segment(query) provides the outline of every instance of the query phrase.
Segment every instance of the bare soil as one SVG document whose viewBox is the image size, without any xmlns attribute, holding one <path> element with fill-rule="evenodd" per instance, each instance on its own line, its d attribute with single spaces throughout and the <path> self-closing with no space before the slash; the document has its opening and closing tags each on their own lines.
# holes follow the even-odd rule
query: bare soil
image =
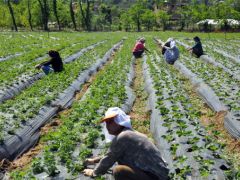
<svg viewBox="0 0 240 180">
<path fill-rule="evenodd" d="M 135 77 L 133 83 L 132 88 L 136 96 L 136 99 L 133 105 L 132 110 L 130 113 L 131 118 L 133 126 L 134 129 L 142 133 L 148 135 L 146 136 L 151 137 L 150 128 L 150 114 L 147 109 L 146 107 L 146 103 L 148 95 L 144 89 L 144 82 L 142 68 L 142 59 L 137 59 L 134 66 L 135 72 Z"/>
</svg>

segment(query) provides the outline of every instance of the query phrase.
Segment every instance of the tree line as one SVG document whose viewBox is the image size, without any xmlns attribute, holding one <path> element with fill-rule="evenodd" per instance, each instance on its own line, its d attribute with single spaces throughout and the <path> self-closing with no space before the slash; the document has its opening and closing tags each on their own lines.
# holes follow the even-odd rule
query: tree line
<svg viewBox="0 0 240 180">
<path fill-rule="evenodd" d="M 20 28 L 26 30 L 40 30 L 48 31 L 51 29 L 57 30 L 70 29 L 77 31 L 115 31 L 119 30 L 130 31 L 141 31 L 177 29 L 178 30 L 193 29 L 198 21 L 206 19 L 233 19 L 240 20 L 240 1 L 232 0 L 219 1 L 215 0 L 139 0 L 125 1 L 127 0 L 80 0 L 2 0 L 0 3 L 0 27 L 5 28 L 11 28 L 17 32 Z M 203 27 L 206 31 L 208 29 L 207 25 Z M 240 29 L 239 25 L 237 28 Z"/>
</svg>

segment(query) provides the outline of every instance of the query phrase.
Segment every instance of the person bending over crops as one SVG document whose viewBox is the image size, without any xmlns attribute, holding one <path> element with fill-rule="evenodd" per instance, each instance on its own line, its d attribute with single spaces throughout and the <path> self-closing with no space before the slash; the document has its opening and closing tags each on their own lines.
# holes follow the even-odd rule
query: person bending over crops
<svg viewBox="0 0 240 180">
<path fill-rule="evenodd" d="M 55 72 L 59 72 L 63 71 L 63 63 L 61 58 L 58 52 L 54 50 L 50 50 L 48 53 L 48 55 L 52 58 L 49 61 L 45 62 L 42 63 L 35 66 L 38 69 L 42 69 L 45 74 L 48 74 L 53 71 Z"/>
<path fill-rule="evenodd" d="M 197 36 L 192 39 L 195 41 L 195 45 L 193 47 L 189 48 L 188 47 L 188 51 L 190 51 L 192 55 L 193 54 L 195 57 L 199 58 L 202 54 L 203 56 L 203 50 L 201 42 L 199 37 Z"/>
<path fill-rule="evenodd" d="M 145 38 L 141 38 L 138 40 L 137 41 L 132 51 L 133 54 L 135 58 L 139 58 L 142 57 L 143 52 L 146 50 L 147 52 L 151 52 L 145 47 Z"/>
<path fill-rule="evenodd" d="M 113 175 L 116 180 L 157 180 L 161 179 L 162 180 L 169 179 L 168 174 L 169 170 L 167 168 L 165 163 L 161 157 L 159 150 L 157 148 L 145 135 L 133 130 L 131 126 L 131 122 L 130 117 L 123 112 L 120 108 L 116 107 L 112 107 L 107 110 L 104 118 L 99 122 L 104 123 L 105 131 L 105 136 L 107 140 L 111 140 L 111 144 L 106 155 L 102 158 L 98 157 L 86 159 L 86 164 L 88 165 L 98 163 L 94 169 L 84 169 L 83 172 L 86 176 L 95 176 L 99 175 L 104 174 L 117 162 L 118 163 L 113 169 Z"/>
<path fill-rule="evenodd" d="M 168 38 L 168 39 L 162 46 L 161 44 L 162 48 L 162 54 L 167 63 L 173 65 L 175 62 L 179 57 L 179 51 L 177 47 L 176 46 L 176 42 L 172 39 L 174 38 Z"/>
</svg>

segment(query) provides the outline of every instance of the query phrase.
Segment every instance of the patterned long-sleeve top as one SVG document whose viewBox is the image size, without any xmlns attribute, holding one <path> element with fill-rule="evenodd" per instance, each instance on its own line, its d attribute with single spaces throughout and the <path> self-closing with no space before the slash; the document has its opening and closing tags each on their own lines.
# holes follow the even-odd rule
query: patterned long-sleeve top
<svg viewBox="0 0 240 180">
<path fill-rule="evenodd" d="M 166 165 L 162 159 L 159 151 L 155 145 L 151 142 L 149 140 L 146 136 L 138 132 L 128 129 L 124 129 L 121 133 L 114 138 L 106 155 L 100 160 L 99 164 L 95 167 L 94 172 L 97 175 L 106 173 L 109 168 L 113 166 L 116 161 L 118 164 L 138 168 L 144 171 L 149 172 L 157 176 L 160 180 L 168 179 L 168 174 L 169 170 L 167 169 Z"/>
</svg>

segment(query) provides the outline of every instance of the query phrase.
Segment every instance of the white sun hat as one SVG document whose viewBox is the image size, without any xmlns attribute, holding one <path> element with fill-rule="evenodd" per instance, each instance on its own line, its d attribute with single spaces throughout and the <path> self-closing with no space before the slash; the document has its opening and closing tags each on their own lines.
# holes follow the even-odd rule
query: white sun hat
<svg viewBox="0 0 240 180">
<path fill-rule="evenodd" d="M 170 48 L 174 48 L 176 45 L 176 43 L 173 39 L 170 43 Z"/>
<path fill-rule="evenodd" d="M 99 122 L 105 122 L 112 119 L 119 125 L 123 126 L 124 127 L 132 129 L 131 123 L 130 116 L 126 115 L 126 113 L 118 107 L 113 107 L 109 108 L 105 113 L 105 117 Z"/>
<path fill-rule="evenodd" d="M 105 136 L 106 142 L 110 142 L 115 136 L 109 134 L 106 127 L 106 123 L 105 122 L 110 120 L 114 120 L 115 123 L 122 126 L 127 128 L 132 129 L 131 123 L 130 116 L 126 115 L 126 113 L 119 108 L 117 107 L 110 107 L 105 113 L 105 117 L 99 122 L 103 123 L 104 121 L 104 129 L 103 129 Z"/>
<path fill-rule="evenodd" d="M 176 43 L 173 38 L 168 38 L 166 42 L 166 43 L 170 42 L 170 48 L 172 48 L 176 46 Z"/>
</svg>

